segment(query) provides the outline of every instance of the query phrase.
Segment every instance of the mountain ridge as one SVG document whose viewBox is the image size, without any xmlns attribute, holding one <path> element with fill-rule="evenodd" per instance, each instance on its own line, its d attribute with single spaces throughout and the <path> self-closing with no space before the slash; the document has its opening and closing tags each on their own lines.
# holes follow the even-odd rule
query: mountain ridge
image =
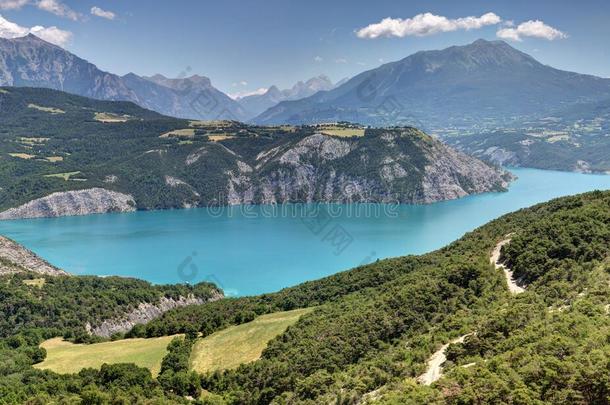
<svg viewBox="0 0 610 405">
<path fill-rule="evenodd" d="M 283 101 L 292 100 L 296 100 L 308 97 L 320 91 L 329 90 L 337 86 L 325 75 L 320 75 L 304 81 L 299 81 L 290 88 L 281 90 L 275 85 L 270 86 L 265 93 L 246 96 L 236 99 L 240 104 L 253 115 L 252 118 Z"/>
<path fill-rule="evenodd" d="M 544 65 L 525 53 L 514 48 L 503 41 L 492 41 L 478 40 L 470 44 L 431 51 L 421 51 L 394 62 L 388 63 L 359 74 L 333 90 L 319 93 L 302 100 L 281 103 L 258 116 L 252 121 L 261 124 L 284 123 L 311 123 L 327 121 L 348 121 L 380 126 L 417 124 L 426 128 L 442 126 L 473 126 L 487 119 L 493 119 L 495 124 L 507 120 L 514 115 L 542 114 L 566 103 L 600 99 L 610 95 L 610 79 L 564 71 Z"/>
<path fill-rule="evenodd" d="M 26 36 L 10 39 L 0 38 L 0 85 L 36 87 L 42 87 L 65 91 L 74 94 L 104 100 L 119 101 L 131 101 L 143 107 L 168 115 L 193 119 L 244 119 L 248 116 L 241 106 L 225 94 L 212 86 L 210 81 L 199 82 L 182 79 L 182 86 L 178 89 L 165 86 L 132 73 L 121 76 L 100 70 L 93 64 L 58 46 L 45 41 L 32 34 Z"/>
</svg>

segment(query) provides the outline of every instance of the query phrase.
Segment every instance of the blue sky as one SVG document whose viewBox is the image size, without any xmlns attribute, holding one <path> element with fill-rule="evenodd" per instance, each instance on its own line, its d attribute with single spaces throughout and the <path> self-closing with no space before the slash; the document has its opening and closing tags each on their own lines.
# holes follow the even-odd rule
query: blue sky
<svg viewBox="0 0 610 405">
<path fill-rule="evenodd" d="M 567 0 L 457 1 L 357 0 L 327 1 L 268 0 L 178 1 L 138 0 L 0 0 L 0 35 L 41 26 L 68 49 L 105 70 L 120 74 L 131 72 L 146 75 L 161 73 L 170 77 L 196 73 L 210 77 L 217 87 L 229 93 L 244 92 L 274 84 L 284 87 L 319 74 L 326 74 L 335 81 L 421 50 L 434 49 L 471 42 L 479 38 L 496 39 L 500 29 L 509 43 L 547 64 L 564 69 L 610 77 L 610 4 L 607 0 L 575 1 Z M 360 38 L 357 31 L 376 23 L 361 33 Z M 433 16 L 415 17 L 426 12 Z M 477 19 L 462 20 L 470 15 Z"/>
</svg>

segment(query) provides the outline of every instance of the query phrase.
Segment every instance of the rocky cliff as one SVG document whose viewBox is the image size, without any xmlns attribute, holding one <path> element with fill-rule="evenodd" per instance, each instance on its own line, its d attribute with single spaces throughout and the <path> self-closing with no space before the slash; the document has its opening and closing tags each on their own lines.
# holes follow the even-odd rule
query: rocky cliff
<svg viewBox="0 0 610 405">
<path fill-rule="evenodd" d="M 138 307 L 123 315 L 115 318 L 106 320 L 97 325 L 93 326 L 90 324 L 85 325 L 87 332 L 93 335 L 108 338 L 114 334 L 119 333 L 125 333 L 132 329 L 136 324 L 145 324 L 150 321 L 159 317 L 164 313 L 175 308 L 191 305 L 200 305 L 208 302 L 212 302 L 223 298 L 223 294 L 218 292 L 207 300 L 193 296 L 181 297 L 177 299 L 162 297 L 157 304 L 147 303 L 140 303 Z"/>
<path fill-rule="evenodd" d="M 459 198 L 470 194 L 505 190 L 512 179 L 511 174 L 450 148 L 417 130 L 408 128 L 400 130 L 379 130 L 375 137 L 341 138 L 316 134 L 259 153 L 250 164 L 237 158 L 233 169 L 227 171 L 226 203 L 232 205 L 237 204 L 299 202 L 369 202 L 428 203 Z"/>
<path fill-rule="evenodd" d="M 0 213 L 0 220 L 28 218 L 53 217 L 83 215 L 99 213 L 118 212 L 126 212 L 135 210 L 135 202 L 132 196 L 125 194 L 100 188 L 91 188 L 91 189 L 61 192 L 57 192 L 41 198 L 34 200 L 15 208 L 10 209 Z"/>
<path fill-rule="evenodd" d="M 15 242 L 10 239 L 0 236 L 0 275 L 28 271 L 34 272 L 39 274 L 56 276 L 63 275 L 69 274 L 53 266 L 38 256 L 34 253 Z"/>
</svg>

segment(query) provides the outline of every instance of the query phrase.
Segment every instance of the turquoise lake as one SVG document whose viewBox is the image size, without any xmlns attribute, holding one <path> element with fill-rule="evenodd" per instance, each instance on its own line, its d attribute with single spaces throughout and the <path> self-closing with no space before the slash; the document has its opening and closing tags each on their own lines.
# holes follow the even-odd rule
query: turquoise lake
<svg viewBox="0 0 610 405">
<path fill-rule="evenodd" d="M 0 222 L 0 233 L 18 241 L 55 265 L 74 274 L 113 275 L 136 277 L 156 283 L 211 281 L 221 286 L 228 295 L 247 295 L 276 291 L 282 288 L 325 276 L 382 258 L 427 252 L 438 248 L 458 238 L 467 232 L 503 214 L 560 196 L 595 190 L 610 190 L 610 176 L 581 174 L 527 169 L 510 169 L 518 178 L 506 193 L 491 193 L 428 205 L 411 206 L 343 205 L 299 205 L 279 207 L 242 207 L 142 212 Z"/>
</svg>

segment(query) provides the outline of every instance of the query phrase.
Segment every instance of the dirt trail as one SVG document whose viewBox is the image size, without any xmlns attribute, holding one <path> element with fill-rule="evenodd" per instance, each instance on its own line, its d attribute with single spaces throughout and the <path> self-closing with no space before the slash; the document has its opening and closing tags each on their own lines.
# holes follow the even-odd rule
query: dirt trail
<svg viewBox="0 0 610 405">
<path fill-rule="evenodd" d="M 490 262 L 496 267 L 494 268 L 503 270 L 505 275 L 510 292 L 514 294 L 522 293 L 526 290 L 517 284 L 512 271 L 503 264 L 499 262 L 501 249 L 503 246 L 509 243 L 511 239 L 509 238 L 499 242 L 494 249 L 490 258 Z"/>
<path fill-rule="evenodd" d="M 440 379 L 442 375 L 442 364 L 447 360 L 445 352 L 449 345 L 457 343 L 463 343 L 466 337 L 472 335 L 470 333 L 455 339 L 444 345 L 430 357 L 427 363 L 428 366 L 426 372 L 417 378 L 418 382 L 424 385 L 430 385 Z"/>
</svg>

